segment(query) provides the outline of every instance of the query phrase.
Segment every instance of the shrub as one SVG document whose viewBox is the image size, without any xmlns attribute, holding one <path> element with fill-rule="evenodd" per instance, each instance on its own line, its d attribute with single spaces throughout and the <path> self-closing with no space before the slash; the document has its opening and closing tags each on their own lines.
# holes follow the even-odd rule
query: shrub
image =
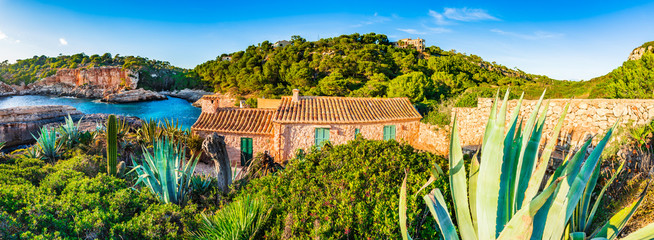
<svg viewBox="0 0 654 240">
<path fill-rule="evenodd" d="M 208 240 L 219 239 L 254 239 L 261 228 L 267 221 L 271 210 L 264 201 L 247 196 L 244 199 L 238 200 L 231 203 L 214 214 L 209 216 L 203 215 L 203 223 L 196 235 L 197 239 L 204 239 Z"/>
<path fill-rule="evenodd" d="M 120 239 L 176 239 L 189 238 L 191 230 L 196 229 L 199 223 L 199 219 L 194 205 L 187 206 L 183 209 L 177 205 L 173 204 L 154 204 L 141 213 L 135 216 L 128 221 L 116 225 L 112 230 L 112 237 Z"/>
<path fill-rule="evenodd" d="M 397 208 L 397 195 L 395 189 L 400 185 L 402 177 L 395 172 L 409 170 L 409 181 L 412 185 L 412 192 L 417 190 L 417 183 L 426 181 L 429 176 L 426 172 L 433 164 L 444 165 L 444 159 L 429 153 L 415 151 L 411 146 L 393 141 L 377 141 L 358 139 L 343 145 L 332 146 L 328 144 L 319 151 L 314 149 L 302 158 L 290 160 L 285 170 L 251 181 L 244 189 L 240 195 L 264 196 L 267 203 L 273 206 L 270 224 L 264 229 L 265 238 L 277 239 L 291 237 L 305 239 L 314 237 L 330 239 L 352 238 L 359 239 L 398 239 L 400 234 L 397 215 L 386 209 Z M 426 206 L 414 197 L 410 197 L 408 206 L 411 211 L 411 215 L 416 221 L 412 222 L 418 235 L 425 237 L 436 237 L 437 231 L 433 219 L 420 219 Z M 436 181 L 437 186 L 447 189 L 444 177 Z"/>
</svg>

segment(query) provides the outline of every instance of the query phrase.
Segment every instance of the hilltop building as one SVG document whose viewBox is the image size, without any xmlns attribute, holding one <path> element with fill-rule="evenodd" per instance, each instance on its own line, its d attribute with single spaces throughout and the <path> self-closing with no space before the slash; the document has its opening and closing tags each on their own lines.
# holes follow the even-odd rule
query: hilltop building
<svg viewBox="0 0 654 240">
<path fill-rule="evenodd" d="M 284 47 L 292 44 L 292 42 L 285 40 L 280 40 L 282 41 L 278 41 L 273 44 L 274 49 L 275 48 L 280 47 Z"/>
<path fill-rule="evenodd" d="M 259 99 L 258 108 L 234 108 L 224 107 L 217 98 L 210 96 L 203 97 L 201 115 L 191 129 L 195 134 L 204 137 L 215 132 L 225 137 L 228 155 L 232 164 L 243 166 L 256 154 L 266 152 L 280 162 L 293 158 L 298 149 L 307 149 L 315 145 L 319 147 L 328 141 L 334 144 L 342 144 L 354 139 L 357 134 L 367 139 L 384 140 L 394 139 L 399 141 L 404 140 L 410 142 L 418 133 L 421 116 L 407 98 L 361 98 L 345 97 L 301 96 L 296 88 L 291 96 L 282 97 L 282 99 Z"/>
<path fill-rule="evenodd" d="M 418 51 L 423 52 L 425 49 L 425 40 L 420 38 L 414 39 L 408 38 L 404 38 L 406 39 L 401 39 L 396 42 L 392 42 L 393 46 L 400 48 L 414 48 Z"/>
</svg>

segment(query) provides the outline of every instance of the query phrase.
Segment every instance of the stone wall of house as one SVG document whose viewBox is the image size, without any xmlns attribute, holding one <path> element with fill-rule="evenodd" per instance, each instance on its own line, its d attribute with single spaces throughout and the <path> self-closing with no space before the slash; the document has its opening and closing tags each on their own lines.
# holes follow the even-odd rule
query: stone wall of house
<svg viewBox="0 0 654 240">
<path fill-rule="evenodd" d="M 647 123 L 654 115 L 654 100 L 630 99 L 552 99 L 543 101 L 543 105 L 548 104 L 547 118 L 543 135 L 543 142 L 549 137 L 561 114 L 566 103 L 572 103 L 565 118 L 558 144 L 563 147 L 576 146 L 579 141 L 584 141 L 587 137 L 599 134 L 603 134 L 620 118 L 619 126 L 633 126 Z M 469 147 L 479 146 L 483 138 L 483 134 L 494 99 L 481 98 L 476 108 L 454 108 L 452 114 L 457 116 L 457 120 L 462 146 Z M 526 120 L 533 110 L 537 100 L 523 100 L 520 117 Z M 510 117 L 518 101 L 512 100 L 508 102 L 507 115 L 507 126 Z M 447 151 L 449 144 L 439 144 L 439 151 Z M 439 136 L 434 136 L 435 140 L 441 140 Z M 595 142 L 600 139 L 596 137 Z"/>
<path fill-rule="evenodd" d="M 228 155 L 232 166 L 236 166 L 241 167 L 241 138 L 253 138 L 253 157 L 259 153 L 263 153 L 272 149 L 272 135 L 247 134 L 227 133 L 216 133 L 225 137 L 225 141 Z M 204 138 L 213 132 L 201 131 L 195 131 L 200 137 Z"/>
<path fill-rule="evenodd" d="M 387 125 L 396 125 L 396 140 L 408 142 L 418 134 L 419 126 L 419 121 L 399 121 L 397 122 L 373 123 L 349 124 L 274 124 L 274 150 L 276 160 L 282 162 L 294 157 L 297 149 L 301 149 L 308 150 L 315 145 L 315 128 L 330 128 L 330 134 L 329 139 L 332 144 L 343 144 L 355 138 L 355 128 L 360 129 L 360 134 L 366 139 L 383 140 L 383 128 Z"/>
<path fill-rule="evenodd" d="M 417 149 L 426 151 L 433 152 L 444 155 L 448 154 L 449 140 L 449 127 L 441 127 L 421 122 L 416 136 L 411 138 L 409 142 L 413 147 Z"/>
</svg>

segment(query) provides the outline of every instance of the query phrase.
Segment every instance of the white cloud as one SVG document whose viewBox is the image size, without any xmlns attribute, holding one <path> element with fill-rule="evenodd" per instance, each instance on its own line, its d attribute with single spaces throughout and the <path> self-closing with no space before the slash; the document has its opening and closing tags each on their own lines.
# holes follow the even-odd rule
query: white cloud
<svg viewBox="0 0 654 240">
<path fill-rule="evenodd" d="M 433 10 L 429 10 L 429 17 L 430 15 L 433 19 L 434 18 L 435 23 L 439 25 L 446 25 L 450 23 L 444 19 L 446 18 L 441 14 Z"/>
<path fill-rule="evenodd" d="M 66 46 L 64 45 L 68 45 L 68 44 L 67 40 L 63 38 L 59 38 L 59 42 L 60 44 Z"/>
<path fill-rule="evenodd" d="M 492 29 L 489 31 L 503 35 L 510 36 L 528 40 L 535 40 L 553 38 L 559 38 L 564 36 L 565 35 L 561 33 L 557 33 L 542 31 L 536 31 L 530 34 L 525 34 L 513 32 L 504 31 L 499 29 Z"/>
<path fill-rule="evenodd" d="M 443 12 L 441 13 L 433 10 L 429 10 L 429 14 L 434 20 L 437 25 L 447 25 L 457 21 L 464 22 L 487 21 L 499 21 L 500 19 L 489 14 L 486 10 L 482 9 L 470 9 L 465 7 L 463 8 L 444 8 Z"/>
<path fill-rule="evenodd" d="M 1 31 L 0 32 L 0 40 L 3 40 L 8 38 L 8 36 Z"/>
<path fill-rule="evenodd" d="M 499 19 L 495 17 L 490 15 L 486 10 L 482 9 L 470 9 L 463 7 L 465 8 L 444 8 L 444 12 L 443 15 L 449 19 L 460 21 L 468 22 L 477 21 L 482 21 L 487 20 L 498 21 Z"/>
<path fill-rule="evenodd" d="M 354 27 L 360 27 L 374 24 L 387 22 L 391 20 L 391 18 L 378 15 L 378 13 L 376 13 L 371 17 L 369 17 L 365 20 L 357 24 L 351 26 Z"/>
<path fill-rule="evenodd" d="M 406 29 L 398 28 L 397 30 L 407 33 L 412 34 L 421 35 L 426 34 L 426 32 L 422 32 L 415 29 Z"/>
<path fill-rule="evenodd" d="M 424 26 L 424 28 L 428 30 L 431 33 L 437 33 L 435 34 L 451 32 L 451 29 L 440 27 L 430 27 Z"/>
</svg>

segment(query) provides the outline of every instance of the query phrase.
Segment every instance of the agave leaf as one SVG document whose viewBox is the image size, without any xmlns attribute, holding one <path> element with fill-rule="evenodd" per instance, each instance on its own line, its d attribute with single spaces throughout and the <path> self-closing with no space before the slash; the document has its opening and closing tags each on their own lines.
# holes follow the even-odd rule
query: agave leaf
<svg viewBox="0 0 654 240">
<path fill-rule="evenodd" d="M 407 210 L 406 195 L 406 182 L 408 175 L 408 173 L 405 169 L 405 175 L 401 188 L 400 192 L 399 207 L 399 221 L 402 237 L 403 240 L 410 240 L 413 239 L 409 236 L 406 221 L 407 223 L 406 208 Z"/>
<path fill-rule="evenodd" d="M 574 232 L 570 234 L 570 239 L 573 240 L 585 240 L 586 236 L 586 233 L 584 232 Z"/>
<path fill-rule="evenodd" d="M 426 183 L 415 193 L 414 197 L 415 197 L 424 189 L 436 180 L 440 175 L 444 174 L 442 170 L 439 165 L 435 163 L 430 169 L 430 177 Z"/>
<path fill-rule="evenodd" d="M 525 192 L 524 198 L 526 201 L 524 201 L 521 207 L 525 207 L 527 201 L 530 201 L 535 197 L 540 187 L 551 158 L 551 154 L 556 146 L 559 135 L 567 112 L 570 105 L 569 101 L 565 106 L 557 124 L 554 129 L 542 154 L 534 172 L 529 180 L 527 188 Z"/>
<path fill-rule="evenodd" d="M 545 227 L 544 239 L 559 240 L 563 234 L 565 225 L 560 223 L 565 223 L 569 220 L 583 193 L 583 191 L 600 157 L 603 150 L 611 136 L 617 124 L 617 121 L 613 127 L 609 129 L 603 139 L 596 146 L 582 167 L 578 174 L 575 176 L 569 191 L 563 192 L 565 195 L 556 196 L 563 198 L 556 202 L 561 205 L 560 211 L 554 212 L 552 216 L 548 216 L 548 222 Z"/>
<path fill-rule="evenodd" d="M 522 206 L 525 197 L 525 193 L 527 189 L 532 174 L 536 166 L 536 161 L 538 154 L 538 150 L 541 139 L 547 113 L 549 105 L 549 101 L 545 105 L 543 110 L 540 116 L 537 124 L 532 133 L 526 146 L 525 150 L 521 156 L 522 158 L 521 165 L 519 171 L 518 179 L 516 179 L 517 183 L 515 191 L 515 206 Z"/>
<path fill-rule="evenodd" d="M 492 130 L 488 127 L 491 123 L 495 122 L 497 116 L 496 111 L 497 113 L 497 104 L 499 100 L 499 95 L 500 89 L 498 88 L 496 93 L 495 96 L 493 104 L 490 111 L 489 118 L 487 122 L 483 138 L 481 148 L 482 146 L 482 152 L 488 138 L 489 138 L 490 130 Z"/>
<path fill-rule="evenodd" d="M 535 198 L 527 204 L 528 207 L 523 208 L 514 215 L 500 234 L 498 240 L 511 239 L 511 240 L 516 239 L 516 240 L 523 239 L 530 239 L 532 233 L 534 216 L 536 215 L 538 211 L 547 201 L 554 192 L 561 180 L 562 179 L 558 179 Z"/>
<path fill-rule="evenodd" d="M 650 224 L 630 234 L 626 237 L 619 240 L 649 240 L 654 239 L 654 223 L 650 223 Z"/>
<path fill-rule="evenodd" d="M 498 202 L 497 225 L 497 231 L 501 232 L 504 226 L 513 214 L 513 198 L 510 183 L 514 179 L 512 179 L 514 171 L 513 170 L 517 159 L 514 157 L 519 148 L 514 148 L 514 144 L 516 141 L 516 132 L 518 121 L 517 122 L 522 102 L 523 93 L 512 114 L 510 124 L 511 126 L 506 134 L 504 141 L 504 153 L 500 178 L 500 190 Z"/>
<path fill-rule="evenodd" d="M 456 217 L 462 240 L 475 240 L 477 239 L 471 218 L 470 209 L 468 202 L 468 196 L 467 192 L 468 188 L 466 182 L 466 172 L 458 133 L 456 116 L 454 122 L 451 132 L 449 158 L 449 163 L 450 167 L 449 174 L 450 188 L 453 200 L 453 204 L 455 209 Z"/>
<path fill-rule="evenodd" d="M 565 177 L 555 192 L 554 197 L 549 199 L 547 203 L 540 209 L 536 216 L 534 224 L 534 230 L 531 240 L 539 240 L 544 239 L 543 236 L 546 230 L 546 224 L 551 224 L 548 216 L 553 216 L 557 213 L 560 212 L 563 204 L 562 202 L 566 200 L 566 195 L 572 183 L 571 175 L 576 176 L 579 168 L 582 163 L 582 159 L 586 151 L 592 140 L 592 138 L 587 140 L 585 144 L 574 155 L 570 160 L 565 162 L 558 168 L 562 171 L 555 172 L 554 176 L 564 175 Z M 560 224 L 565 224 L 565 222 L 560 222 Z"/>
<path fill-rule="evenodd" d="M 471 160 L 469 178 L 469 188 L 468 192 L 469 192 L 470 209 L 474 230 L 477 235 L 478 224 L 477 217 L 476 202 L 477 204 L 476 198 L 476 194 L 477 190 L 476 190 L 478 178 L 479 169 L 480 165 L 477 157 L 477 153 L 475 153 Z"/>
<path fill-rule="evenodd" d="M 605 192 L 611 184 L 621 172 L 623 168 L 625 165 L 626 161 L 623 161 L 616 172 L 607 183 L 606 183 L 597 197 L 595 202 L 589 215 L 585 226 L 583 230 L 587 232 L 589 231 L 591 226 L 594 219 L 595 214 L 600 204 L 602 199 Z"/>
<path fill-rule="evenodd" d="M 586 225 L 589 209 L 592 194 L 598 180 L 602 162 L 601 158 L 597 163 L 594 170 L 586 184 L 582 197 L 579 204 L 575 210 L 574 219 L 577 219 L 570 222 L 575 223 L 575 231 L 582 231 Z"/>
<path fill-rule="evenodd" d="M 626 225 L 629 220 L 633 215 L 647 194 L 647 191 L 651 182 L 650 180 L 647 184 L 637 200 L 617 213 L 611 217 L 599 231 L 599 232 L 593 235 L 593 237 L 602 237 L 606 238 L 610 240 L 616 239 L 618 235 L 623 229 Z"/>
<path fill-rule="evenodd" d="M 503 152 L 497 149 L 503 149 L 503 143 L 506 109 L 508 94 L 508 90 L 505 95 L 504 100 L 500 109 L 496 120 L 491 122 L 487 125 L 488 135 L 488 139 L 485 139 L 486 146 L 482 146 L 482 150 L 480 170 L 477 189 L 477 217 L 479 222 L 484 224 L 478 224 L 479 240 L 495 239 L 497 235 L 497 216 L 499 192 L 500 184 L 499 186 L 501 168 L 503 159 Z"/>
<path fill-rule="evenodd" d="M 434 217 L 438 224 L 444 239 L 447 240 L 459 240 L 456 230 L 447 210 L 445 202 L 441 192 L 439 189 L 433 189 L 431 193 L 424 196 L 423 197 L 433 217 Z"/>
</svg>

